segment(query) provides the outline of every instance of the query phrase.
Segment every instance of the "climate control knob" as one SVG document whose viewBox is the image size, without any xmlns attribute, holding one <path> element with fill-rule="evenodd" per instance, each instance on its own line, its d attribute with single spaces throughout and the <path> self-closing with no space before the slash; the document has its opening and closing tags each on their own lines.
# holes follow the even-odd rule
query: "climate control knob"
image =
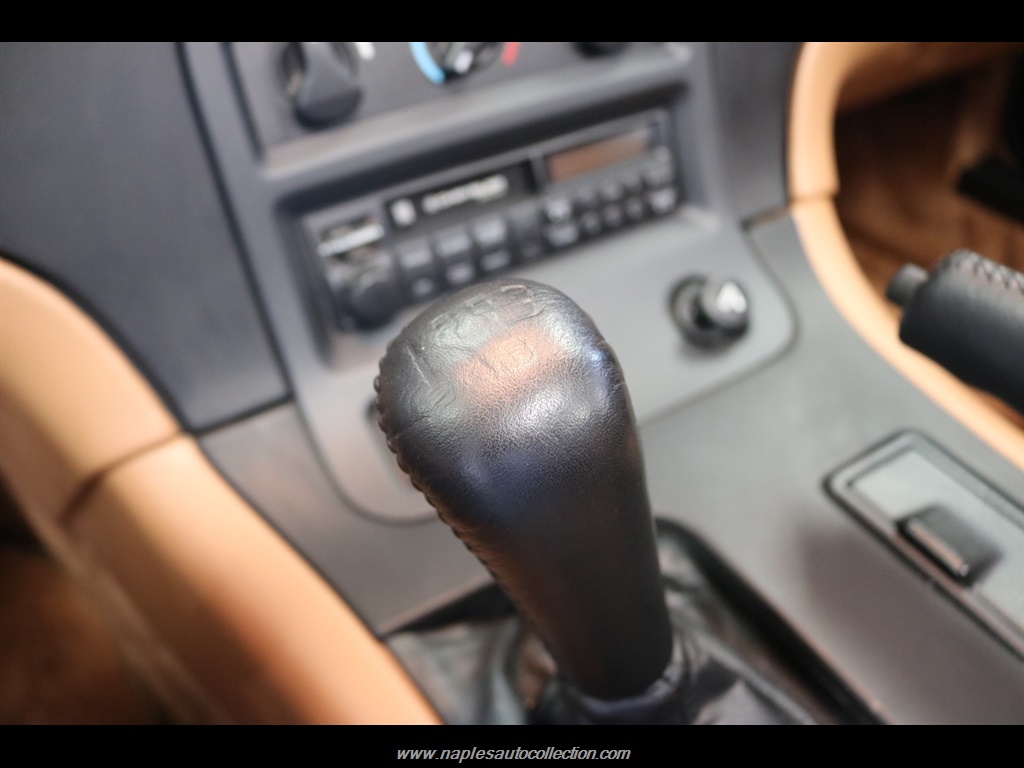
<svg viewBox="0 0 1024 768">
<path fill-rule="evenodd" d="M 445 74 L 447 79 L 462 77 L 474 71 L 485 68 L 494 62 L 501 53 L 503 42 L 427 42 L 427 47 L 431 56 Z"/>
<path fill-rule="evenodd" d="M 345 43 L 329 42 L 289 42 L 285 48 L 281 62 L 281 66 L 284 88 L 296 116 L 302 123 L 314 127 L 328 125 L 338 122 L 356 107 L 360 99 L 362 90 L 358 79 L 356 59 Z"/>
</svg>

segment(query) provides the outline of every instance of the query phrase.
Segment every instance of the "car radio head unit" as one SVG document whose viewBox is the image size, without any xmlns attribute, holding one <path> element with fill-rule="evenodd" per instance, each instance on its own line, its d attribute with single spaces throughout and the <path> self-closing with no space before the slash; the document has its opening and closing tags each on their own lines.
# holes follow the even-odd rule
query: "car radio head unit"
<svg viewBox="0 0 1024 768">
<path fill-rule="evenodd" d="M 675 210 L 681 199 L 676 160 L 669 143 L 668 114 L 659 110 L 604 124 L 389 188 L 370 196 L 311 213 L 303 219 L 305 234 L 330 291 L 338 328 L 348 331 L 384 325 L 402 308 L 505 271 L 521 263 L 532 262 Z"/>
</svg>

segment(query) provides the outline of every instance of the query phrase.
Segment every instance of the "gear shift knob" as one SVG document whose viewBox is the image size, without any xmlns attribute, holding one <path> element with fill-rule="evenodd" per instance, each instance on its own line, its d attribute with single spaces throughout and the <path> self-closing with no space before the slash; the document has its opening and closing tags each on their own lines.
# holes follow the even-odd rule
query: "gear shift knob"
<svg viewBox="0 0 1024 768">
<path fill-rule="evenodd" d="M 565 676 L 589 697 L 610 701 L 640 695 L 661 677 L 672 656 L 673 640 L 662 588 L 635 419 L 617 359 L 588 316 L 561 292 L 530 281 L 505 279 L 470 287 L 431 306 L 409 325 L 389 347 L 376 382 L 381 426 L 400 465 L 465 545 L 481 560 L 549 647 Z"/>
</svg>

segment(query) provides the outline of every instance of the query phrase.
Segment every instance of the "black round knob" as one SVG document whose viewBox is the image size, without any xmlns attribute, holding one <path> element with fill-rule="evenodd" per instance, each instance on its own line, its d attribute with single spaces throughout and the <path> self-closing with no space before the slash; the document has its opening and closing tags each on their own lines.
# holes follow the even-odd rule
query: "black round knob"
<svg viewBox="0 0 1024 768">
<path fill-rule="evenodd" d="M 685 280 L 674 290 L 670 303 L 670 310 L 677 325 L 687 340 L 697 346 L 708 348 L 720 347 L 730 343 L 744 334 L 750 322 L 750 303 L 746 292 L 738 282 L 729 278 L 715 278 L 693 277 Z"/>
<path fill-rule="evenodd" d="M 299 120 L 310 126 L 322 126 L 338 122 L 356 107 L 361 97 L 361 88 L 358 80 L 357 59 L 343 42 L 288 42 L 280 63 L 285 91 Z"/>
<path fill-rule="evenodd" d="M 431 55 L 449 79 L 462 77 L 474 71 L 482 69 L 493 63 L 498 57 L 503 46 L 503 42 L 428 42 L 427 46 Z"/>
<path fill-rule="evenodd" d="M 630 43 L 626 42 L 578 42 L 577 44 L 585 53 L 593 55 L 610 55 L 624 50 Z"/>
<path fill-rule="evenodd" d="M 543 638 L 568 679 L 587 695 L 608 700 L 638 695 L 659 679 L 670 661 L 673 643 L 660 577 L 639 441 L 630 402 L 617 359 L 588 316 L 561 292 L 530 281 L 506 279 L 471 286 L 431 306 L 400 333 L 382 361 L 377 382 L 380 423 L 400 465 L 465 545 L 477 555 Z"/>
<path fill-rule="evenodd" d="M 399 277 L 392 258 L 381 251 L 350 262 L 339 262 L 328 269 L 328 280 L 333 294 L 337 324 L 344 329 L 355 327 L 367 329 L 375 328 L 388 323 L 404 305 L 404 295 Z"/>
</svg>

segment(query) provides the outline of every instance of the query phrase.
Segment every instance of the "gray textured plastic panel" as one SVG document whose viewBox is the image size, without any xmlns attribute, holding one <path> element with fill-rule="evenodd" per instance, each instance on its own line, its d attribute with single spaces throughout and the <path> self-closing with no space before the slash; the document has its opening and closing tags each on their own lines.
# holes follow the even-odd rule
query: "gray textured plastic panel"
<svg viewBox="0 0 1024 768">
<path fill-rule="evenodd" d="M 1024 658 L 1024 508 L 1000 495 L 924 436 L 911 432 L 899 435 L 838 470 L 827 480 L 827 488 L 834 498 L 988 628 L 1018 654 Z"/>
<path fill-rule="evenodd" d="M 767 264 L 793 299 L 798 327 L 794 348 L 769 367 L 647 426 L 643 434 L 652 500 L 656 509 L 693 529 L 786 619 L 883 720 L 905 723 L 1024 723 L 1024 663 L 892 554 L 828 497 L 822 482 L 837 466 L 896 432 L 912 428 L 926 433 L 1008 497 L 1020 502 L 1024 489 L 1021 473 L 962 428 L 878 358 L 838 315 L 812 273 L 791 220 L 784 218 L 756 227 L 752 236 Z"/>
</svg>

